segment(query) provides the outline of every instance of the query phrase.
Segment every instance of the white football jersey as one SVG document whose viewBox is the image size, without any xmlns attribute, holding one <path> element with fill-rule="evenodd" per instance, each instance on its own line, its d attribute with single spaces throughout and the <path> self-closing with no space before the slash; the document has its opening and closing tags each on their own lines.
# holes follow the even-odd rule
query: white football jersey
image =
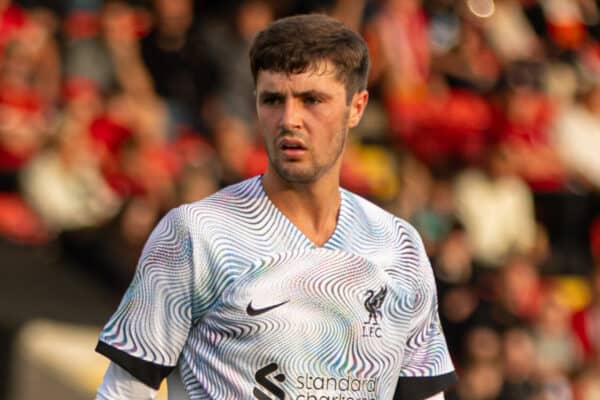
<svg viewBox="0 0 600 400">
<path fill-rule="evenodd" d="M 156 387 L 176 367 L 189 399 L 389 400 L 425 398 L 445 389 L 455 381 L 454 370 L 439 321 L 434 277 L 419 236 L 409 224 L 356 195 L 341 188 L 341 206 L 335 231 L 324 245 L 316 246 L 275 207 L 264 191 L 259 176 L 224 189 L 201 201 L 176 208 L 166 215 L 152 233 L 143 251 L 133 280 L 120 305 L 101 333 L 97 350 L 152 387 Z"/>
</svg>

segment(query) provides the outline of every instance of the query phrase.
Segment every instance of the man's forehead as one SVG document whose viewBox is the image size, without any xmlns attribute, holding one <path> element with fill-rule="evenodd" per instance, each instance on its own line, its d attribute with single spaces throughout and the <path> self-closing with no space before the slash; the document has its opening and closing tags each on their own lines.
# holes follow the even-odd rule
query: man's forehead
<svg viewBox="0 0 600 400">
<path fill-rule="evenodd" d="M 272 90 L 283 89 L 289 86 L 298 89 L 313 90 L 319 88 L 324 89 L 335 90 L 338 86 L 342 88 L 345 86 L 338 77 L 336 69 L 332 64 L 323 62 L 324 63 L 314 64 L 308 67 L 303 71 L 298 73 L 294 73 L 272 70 L 260 70 L 257 77 L 257 90 Z"/>
</svg>

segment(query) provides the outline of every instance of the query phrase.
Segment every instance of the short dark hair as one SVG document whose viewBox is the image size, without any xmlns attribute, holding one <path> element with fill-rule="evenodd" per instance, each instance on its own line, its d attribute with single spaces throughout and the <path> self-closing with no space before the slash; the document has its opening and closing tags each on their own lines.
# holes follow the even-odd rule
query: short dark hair
<svg viewBox="0 0 600 400">
<path fill-rule="evenodd" d="M 367 46 L 362 37 L 339 21 L 331 17 L 321 14 L 303 14 L 279 19 L 257 34 L 250 50 L 250 63 L 253 77 L 255 84 L 260 70 L 295 74 L 304 72 L 312 68 L 318 68 L 320 63 L 324 61 L 330 61 L 336 67 L 336 78 L 346 86 L 347 99 L 351 99 L 354 93 L 366 89 L 369 66 L 369 54 Z"/>
</svg>

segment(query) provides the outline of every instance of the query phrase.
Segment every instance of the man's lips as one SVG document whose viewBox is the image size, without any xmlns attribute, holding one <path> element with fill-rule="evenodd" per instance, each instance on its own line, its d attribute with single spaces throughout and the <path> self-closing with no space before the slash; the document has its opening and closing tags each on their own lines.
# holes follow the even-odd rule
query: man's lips
<svg viewBox="0 0 600 400">
<path fill-rule="evenodd" d="M 298 156 L 305 152 L 307 149 L 302 140 L 294 138 L 282 138 L 278 143 L 279 149 L 287 156 L 293 157 Z"/>
</svg>

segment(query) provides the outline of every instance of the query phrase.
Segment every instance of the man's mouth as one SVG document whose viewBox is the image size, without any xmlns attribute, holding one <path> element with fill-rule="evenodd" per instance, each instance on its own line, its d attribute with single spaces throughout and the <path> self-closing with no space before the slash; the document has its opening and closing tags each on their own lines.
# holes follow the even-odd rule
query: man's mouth
<svg viewBox="0 0 600 400">
<path fill-rule="evenodd" d="M 286 156 L 291 157 L 299 156 L 308 149 L 306 147 L 302 141 L 294 138 L 284 138 L 279 141 L 279 147 Z"/>
</svg>

